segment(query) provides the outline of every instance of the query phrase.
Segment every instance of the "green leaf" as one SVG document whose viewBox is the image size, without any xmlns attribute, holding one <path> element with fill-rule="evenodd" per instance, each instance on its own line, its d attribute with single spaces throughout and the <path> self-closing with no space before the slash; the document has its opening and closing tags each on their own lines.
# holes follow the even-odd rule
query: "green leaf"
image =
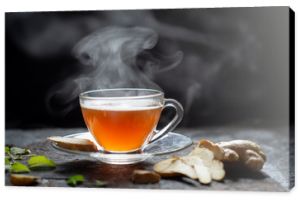
<svg viewBox="0 0 300 200">
<path fill-rule="evenodd" d="M 25 149 L 17 147 L 11 147 L 10 149 L 10 153 L 12 153 L 14 155 L 26 155 L 31 153 L 29 149 Z"/>
<path fill-rule="evenodd" d="M 26 162 L 28 162 L 29 168 L 34 170 L 34 169 L 38 170 L 39 169 L 51 169 L 56 167 L 56 164 L 51 160 L 45 156 L 33 156 Z"/>
<path fill-rule="evenodd" d="M 5 153 L 8 154 L 10 153 L 10 147 L 6 146 L 5 147 Z"/>
<path fill-rule="evenodd" d="M 16 162 L 12 164 L 10 168 L 10 172 L 13 173 L 26 173 L 30 172 L 30 169 L 25 165 L 19 162 Z"/>
<path fill-rule="evenodd" d="M 9 165 L 10 163 L 10 158 L 6 156 L 5 157 L 5 165 Z"/>
<path fill-rule="evenodd" d="M 106 187 L 107 186 L 107 182 L 106 181 L 96 180 L 95 183 L 96 186 L 99 187 Z"/>
<path fill-rule="evenodd" d="M 82 184 L 84 181 L 84 176 L 79 174 L 71 176 L 66 180 L 66 181 L 68 185 L 74 187 L 78 185 L 78 184 Z"/>
</svg>

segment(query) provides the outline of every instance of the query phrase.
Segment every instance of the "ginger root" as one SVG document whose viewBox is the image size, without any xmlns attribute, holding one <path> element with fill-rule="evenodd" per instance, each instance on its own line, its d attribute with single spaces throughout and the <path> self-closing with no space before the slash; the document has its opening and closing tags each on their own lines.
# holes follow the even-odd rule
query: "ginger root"
<svg viewBox="0 0 300 200">
<path fill-rule="evenodd" d="M 156 183 L 160 181 L 160 175 L 152 171 L 144 170 L 134 170 L 132 175 L 131 179 L 133 183 L 144 184 L 151 184 Z"/>
<path fill-rule="evenodd" d="M 228 163 L 239 163 L 246 167 L 247 168 L 254 171 L 258 171 L 261 170 L 266 160 L 266 157 L 260 146 L 253 142 L 248 140 L 234 140 L 226 142 L 224 142 L 214 143 L 208 140 L 200 140 L 198 146 L 199 147 L 206 148 L 212 151 L 214 154 L 215 159 L 223 161 Z"/>
<path fill-rule="evenodd" d="M 161 161 L 155 164 L 153 168 L 161 177 L 168 177 L 179 176 L 183 175 L 188 177 L 192 179 L 198 179 L 200 183 L 205 184 L 209 184 L 214 180 L 221 181 L 225 176 L 225 172 L 223 162 L 237 164 L 241 164 L 247 168 L 256 171 L 260 170 L 263 166 L 265 161 L 266 161 L 266 157 L 259 145 L 251 141 L 245 140 L 236 140 L 225 142 L 214 143 L 208 140 L 200 140 L 198 144 L 188 155 L 180 157 L 176 156 Z"/>
</svg>

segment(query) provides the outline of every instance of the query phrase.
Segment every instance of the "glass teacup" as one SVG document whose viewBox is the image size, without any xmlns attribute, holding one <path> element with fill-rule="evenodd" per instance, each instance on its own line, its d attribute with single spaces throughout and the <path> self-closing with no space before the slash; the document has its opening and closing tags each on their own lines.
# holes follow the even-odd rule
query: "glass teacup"
<svg viewBox="0 0 300 200">
<path fill-rule="evenodd" d="M 180 103 L 173 99 L 165 99 L 163 92 L 157 90 L 149 89 L 125 88 L 121 88 L 119 89 L 107 89 L 87 91 L 80 94 L 80 104 L 84 120 L 90 132 L 98 144 L 105 153 L 120 154 L 126 154 L 136 152 L 141 152 L 146 145 L 159 139 L 167 133 L 175 128 L 182 119 L 183 115 L 183 109 Z M 160 118 L 161 112 L 165 107 L 171 107 L 176 110 L 176 114 L 170 122 L 165 127 L 160 130 L 156 130 L 156 128 Z"/>
</svg>

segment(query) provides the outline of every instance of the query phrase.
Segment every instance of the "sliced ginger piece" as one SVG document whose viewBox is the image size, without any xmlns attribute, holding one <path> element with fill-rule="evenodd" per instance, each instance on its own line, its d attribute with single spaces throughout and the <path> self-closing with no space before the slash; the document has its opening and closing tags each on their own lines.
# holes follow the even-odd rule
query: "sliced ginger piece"
<svg viewBox="0 0 300 200">
<path fill-rule="evenodd" d="M 19 186 L 31 186 L 37 184 L 39 179 L 40 179 L 39 177 L 30 175 L 16 174 L 11 174 L 10 176 L 10 180 L 12 184 L 12 185 Z"/>
<path fill-rule="evenodd" d="M 131 179 L 133 183 L 144 184 L 151 184 L 156 183 L 160 181 L 160 175 L 157 173 L 152 171 L 144 170 L 134 170 L 132 175 Z"/>
<path fill-rule="evenodd" d="M 194 149 L 189 155 L 181 157 L 175 157 L 165 160 L 161 161 L 154 165 L 154 170 L 160 174 L 165 178 L 164 174 L 170 175 L 172 173 L 176 175 L 181 174 L 193 179 L 198 179 L 200 183 L 205 184 L 209 184 L 213 180 L 220 180 L 224 178 L 225 174 L 223 167 L 223 165 L 221 161 L 214 160 L 214 153 L 209 150 L 205 148 L 201 148 L 197 147 L 197 149 Z"/>
<path fill-rule="evenodd" d="M 180 175 L 179 173 L 171 172 L 169 169 L 169 167 L 179 158 L 174 156 L 175 157 L 168 158 L 170 159 L 163 160 L 159 162 L 154 165 L 153 170 L 159 174 L 163 177 L 172 177 Z"/>
<path fill-rule="evenodd" d="M 214 143 L 209 140 L 208 140 L 202 139 L 204 140 L 200 140 L 198 146 L 194 149 L 197 149 L 197 147 L 204 148 L 209 150 L 213 152 L 214 158 L 217 160 L 222 160 L 224 156 L 224 149 L 220 147 Z"/>
<path fill-rule="evenodd" d="M 206 161 L 212 161 L 214 158 L 214 153 L 210 150 L 206 148 L 195 147 L 188 155 L 191 156 L 197 156 Z"/>
<path fill-rule="evenodd" d="M 178 159 L 167 169 L 174 173 L 178 173 L 182 175 L 184 175 L 192 179 L 197 179 L 197 175 L 195 171 L 192 166 L 187 164 L 181 159 Z"/>
<path fill-rule="evenodd" d="M 185 156 L 180 159 L 184 160 L 182 161 L 188 165 L 193 167 L 198 179 L 200 183 L 207 184 L 209 184 L 212 180 L 209 168 L 208 167 L 205 163 L 209 163 L 213 160 L 204 160 L 199 157 L 200 156 L 194 155 L 195 156 L 188 155 L 190 156 Z"/>
<path fill-rule="evenodd" d="M 218 160 L 213 160 L 209 169 L 210 169 L 211 176 L 213 180 L 220 181 L 225 177 L 225 173 L 224 166 L 222 162 Z"/>
<path fill-rule="evenodd" d="M 155 172 L 156 172 L 162 176 L 163 177 L 172 177 L 176 176 L 185 175 L 193 179 L 197 179 L 197 176 L 193 168 L 185 163 L 183 161 L 180 157 L 173 157 L 166 160 L 161 161 L 155 164 L 153 168 Z"/>
<path fill-rule="evenodd" d="M 75 138 L 68 138 L 57 136 L 52 136 L 47 138 L 49 140 L 56 143 L 59 147 L 65 148 L 67 149 L 81 151 L 94 152 L 98 151 L 98 149 L 96 145 L 91 141 L 87 139 Z"/>
<path fill-rule="evenodd" d="M 212 180 L 212 176 L 211 176 L 209 168 L 202 164 L 196 164 L 198 165 L 194 165 L 194 168 L 198 177 L 199 182 L 203 184 L 210 184 Z"/>
<path fill-rule="evenodd" d="M 204 184 L 208 184 L 209 183 L 213 180 L 218 180 L 216 181 L 222 180 L 225 176 L 225 171 L 223 167 L 223 163 L 221 161 L 215 160 L 213 158 L 213 153 L 207 149 L 198 147 L 198 152 L 202 152 L 201 154 L 197 154 L 192 156 L 191 155 L 183 157 L 182 157 L 188 164 L 193 166 L 196 171 L 199 181 L 200 182 Z"/>
</svg>

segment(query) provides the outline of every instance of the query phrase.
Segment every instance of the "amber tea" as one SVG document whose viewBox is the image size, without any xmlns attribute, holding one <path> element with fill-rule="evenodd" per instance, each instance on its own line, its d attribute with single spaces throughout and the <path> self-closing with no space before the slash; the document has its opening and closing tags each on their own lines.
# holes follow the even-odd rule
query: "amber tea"
<svg viewBox="0 0 300 200">
<path fill-rule="evenodd" d="M 86 108 L 82 107 L 82 113 L 86 124 L 88 128 L 93 135 L 98 144 L 102 146 L 106 151 L 117 152 L 126 151 L 126 152 L 139 150 L 148 138 L 150 133 L 155 129 L 159 119 L 162 107 L 147 107 L 141 108 L 113 109 L 100 109 Z"/>
</svg>

